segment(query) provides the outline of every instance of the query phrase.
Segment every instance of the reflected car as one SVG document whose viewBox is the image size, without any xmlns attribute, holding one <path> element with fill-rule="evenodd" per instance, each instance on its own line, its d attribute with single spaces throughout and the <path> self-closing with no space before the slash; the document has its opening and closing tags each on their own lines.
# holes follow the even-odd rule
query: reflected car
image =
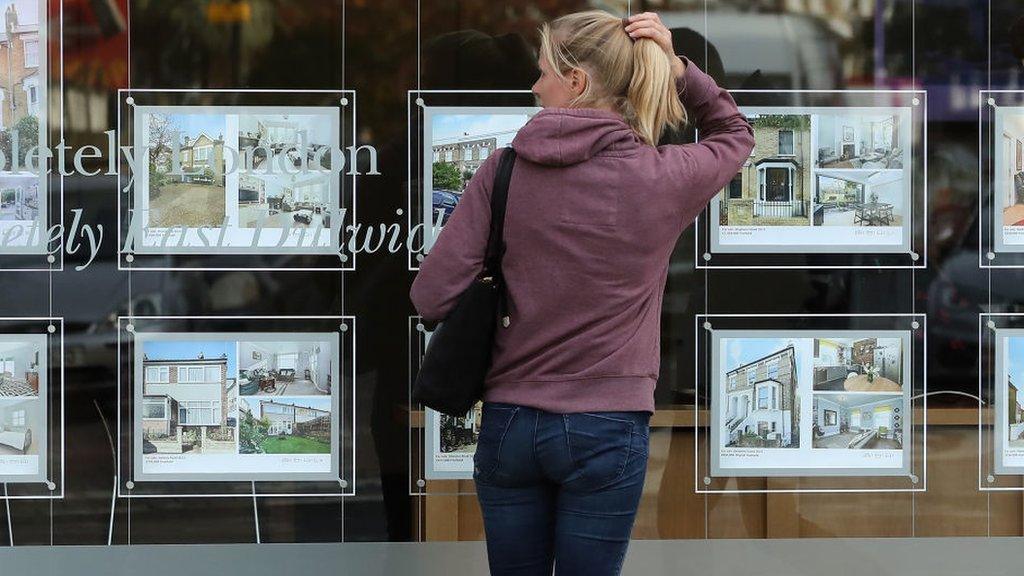
<svg viewBox="0 0 1024 576">
<path fill-rule="evenodd" d="M 442 227 L 445 224 L 457 205 L 461 195 L 453 191 L 441 189 L 433 191 L 432 203 L 435 215 L 439 211 L 443 211 L 441 222 Z"/>
</svg>

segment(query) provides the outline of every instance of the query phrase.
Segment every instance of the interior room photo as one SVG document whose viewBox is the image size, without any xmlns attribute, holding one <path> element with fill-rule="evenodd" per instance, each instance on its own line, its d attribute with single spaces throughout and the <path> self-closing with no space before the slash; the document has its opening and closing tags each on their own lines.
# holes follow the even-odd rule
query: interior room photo
<svg viewBox="0 0 1024 576">
<path fill-rule="evenodd" d="M 904 144 L 900 140 L 900 117 L 894 114 L 872 115 L 850 114 L 822 114 L 815 117 L 817 142 L 816 159 L 817 166 L 821 168 L 903 169 Z"/>
<path fill-rule="evenodd" d="M 836 394 L 814 393 L 813 447 L 828 449 L 902 449 L 903 433 L 903 407 L 904 399 L 902 395 L 852 394 Z"/>
<path fill-rule="evenodd" d="M 32 342 L 19 341 L 15 339 L 10 341 L 0 341 L 0 398 L 23 397 L 35 397 L 39 395 L 40 387 L 40 355 L 42 351 L 40 345 Z"/>
<path fill-rule="evenodd" d="M 0 456 L 25 455 L 39 455 L 39 447 L 36 438 L 43 423 L 40 400 L 35 399 L 0 399 Z"/>
<path fill-rule="evenodd" d="M 812 222 L 816 226 L 901 226 L 904 220 L 904 179 L 902 170 L 863 171 L 859 170 L 823 171 L 815 173 L 815 202 Z"/>
<path fill-rule="evenodd" d="M 272 174 L 240 173 L 239 178 L 238 207 L 239 211 L 239 225 L 243 228 L 313 228 L 330 226 L 329 199 L 329 178 L 321 174 Z"/>
<path fill-rule="evenodd" d="M 239 345 L 239 368 L 240 394 L 246 396 L 306 396 L 329 395 L 332 387 L 331 376 L 332 353 L 329 343 L 311 341 L 285 342 L 241 341 Z"/>
<path fill-rule="evenodd" d="M 903 383 L 902 374 L 902 339 L 896 338 L 814 338 L 814 376 L 813 387 L 815 391 L 878 392 L 901 392 Z"/>
</svg>

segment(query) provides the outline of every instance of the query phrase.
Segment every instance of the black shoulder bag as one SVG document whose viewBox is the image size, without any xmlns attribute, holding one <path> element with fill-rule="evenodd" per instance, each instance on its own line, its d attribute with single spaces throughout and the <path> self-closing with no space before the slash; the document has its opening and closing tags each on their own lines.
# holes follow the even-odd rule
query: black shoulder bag
<svg viewBox="0 0 1024 576">
<path fill-rule="evenodd" d="M 449 314 L 433 331 L 412 390 L 412 400 L 437 411 L 455 417 L 462 417 L 482 396 L 485 378 L 491 364 L 492 349 L 499 315 L 504 325 L 508 325 L 505 289 L 501 266 L 504 250 L 503 233 L 508 187 L 516 157 L 515 151 L 509 146 L 502 153 L 491 193 L 491 221 L 489 237 L 482 271 L 462 294 Z"/>
</svg>

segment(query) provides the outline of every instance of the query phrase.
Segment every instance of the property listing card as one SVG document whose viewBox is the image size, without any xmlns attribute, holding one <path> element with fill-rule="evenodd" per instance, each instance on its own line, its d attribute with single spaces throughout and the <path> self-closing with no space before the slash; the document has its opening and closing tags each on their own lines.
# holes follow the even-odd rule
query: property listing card
<svg viewBox="0 0 1024 576">
<path fill-rule="evenodd" d="M 909 474 L 908 448 L 911 430 L 907 417 L 910 405 L 909 332 L 892 330 L 872 331 L 724 331 L 713 332 L 712 432 L 712 466 L 715 476 L 877 476 Z"/>
<path fill-rule="evenodd" d="M 137 333 L 136 338 L 134 379 L 136 480 L 338 480 L 339 459 L 339 343 L 337 333 Z"/>
<path fill-rule="evenodd" d="M 0 334 L 0 482 L 9 483 L 46 481 L 47 435 L 48 430 L 46 402 L 48 386 L 47 369 L 47 339 L 45 335 L 18 334 Z"/>
<path fill-rule="evenodd" d="M 754 130 L 755 147 L 734 178 L 711 203 L 712 249 L 717 252 L 830 253 L 910 252 L 912 195 L 911 178 L 912 115 L 909 107 L 875 108 L 805 107 L 740 107 Z"/>
</svg>

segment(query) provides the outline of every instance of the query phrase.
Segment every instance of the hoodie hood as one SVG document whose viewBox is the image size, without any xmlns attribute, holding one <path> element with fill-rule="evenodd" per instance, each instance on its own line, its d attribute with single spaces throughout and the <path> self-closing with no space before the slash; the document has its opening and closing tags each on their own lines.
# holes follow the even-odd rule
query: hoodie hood
<svg viewBox="0 0 1024 576">
<path fill-rule="evenodd" d="M 539 112 L 519 130 L 512 142 L 512 146 L 518 155 L 534 163 L 551 166 L 566 166 L 581 163 L 604 151 L 626 151 L 634 149 L 642 143 L 638 136 L 619 114 L 610 111 L 594 109 L 549 108 Z"/>
</svg>

